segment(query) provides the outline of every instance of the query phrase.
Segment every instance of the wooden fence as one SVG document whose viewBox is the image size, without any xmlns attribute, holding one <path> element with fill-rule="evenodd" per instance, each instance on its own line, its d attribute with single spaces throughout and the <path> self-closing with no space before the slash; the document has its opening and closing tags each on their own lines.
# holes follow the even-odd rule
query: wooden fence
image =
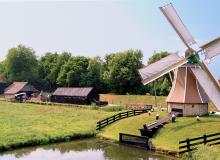
<svg viewBox="0 0 220 160">
<path fill-rule="evenodd" d="M 188 138 L 185 140 L 179 142 L 179 144 L 184 144 L 181 146 L 179 146 L 180 152 L 179 150 L 179 154 L 180 154 L 191 151 L 197 147 L 195 146 L 202 144 L 206 144 L 212 146 L 212 145 L 216 145 L 220 144 L 220 133 L 214 133 L 216 134 L 212 134 L 206 135 L 206 134 L 200 137 L 190 139 Z"/>
<path fill-rule="evenodd" d="M 96 130 L 100 130 L 100 129 L 105 127 L 106 126 L 119 120 L 125 118 L 138 115 L 148 112 L 150 109 L 151 111 L 152 106 L 150 105 L 148 105 L 146 109 L 140 110 L 133 110 L 125 112 L 122 112 L 107 118 L 98 122 L 97 121 L 97 125 Z"/>
<path fill-rule="evenodd" d="M 133 145 L 141 147 L 148 148 L 148 142 L 149 138 L 144 136 L 130 135 L 132 134 L 119 133 L 119 142 L 122 143 L 126 144 Z"/>
</svg>

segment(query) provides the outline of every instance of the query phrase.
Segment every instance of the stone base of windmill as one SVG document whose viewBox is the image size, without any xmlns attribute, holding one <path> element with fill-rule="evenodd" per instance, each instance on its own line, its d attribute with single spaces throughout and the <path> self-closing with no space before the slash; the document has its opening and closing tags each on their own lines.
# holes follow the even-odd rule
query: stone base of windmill
<svg viewBox="0 0 220 160">
<path fill-rule="evenodd" d="M 168 107 L 168 113 L 174 112 L 178 113 L 178 114 L 183 116 L 196 115 L 203 115 L 208 114 L 208 103 L 195 104 L 183 103 L 168 103 L 170 102 L 167 103 Z"/>
</svg>

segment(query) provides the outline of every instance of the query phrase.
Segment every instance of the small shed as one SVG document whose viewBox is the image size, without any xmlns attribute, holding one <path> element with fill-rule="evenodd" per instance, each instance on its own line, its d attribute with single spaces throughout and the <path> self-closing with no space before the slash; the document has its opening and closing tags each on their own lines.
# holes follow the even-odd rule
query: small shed
<svg viewBox="0 0 220 160">
<path fill-rule="evenodd" d="M 9 86 L 7 85 L 9 84 L 0 82 L 0 95 L 4 94 L 4 90 Z"/>
<path fill-rule="evenodd" d="M 88 105 L 99 100 L 99 96 L 96 90 L 92 87 L 82 87 L 74 88 L 76 87 L 67 88 L 59 87 L 61 88 L 57 88 L 52 94 L 51 99 L 52 102 L 65 103 L 79 104 Z"/>
<path fill-rule="evenodd" d="M 38 93 L 39 91 L 32 85 L 31 85 L 27 82 L 13 82 L 13 83 L 6 88 L 5 87 L 4 94 L 5 98 L 14 98 L 15 94 L 22 93 L 26 93 L 28 97 L 32 97 L 30 96 L 34 93 Z"/>
</svg>

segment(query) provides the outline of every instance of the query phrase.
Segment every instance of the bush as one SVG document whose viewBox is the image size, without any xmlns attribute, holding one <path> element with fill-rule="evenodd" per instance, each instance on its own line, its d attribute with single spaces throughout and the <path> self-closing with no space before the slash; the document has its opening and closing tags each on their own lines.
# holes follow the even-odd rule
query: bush
<svg viewBox="0 0 220 160">
<path fill-rule="evenodd" d="M 107 106 L 102 108 L 102 110 L 110 112 L 120 111 L 128 109 L 125 107 L 127 106 L 119 105 L 110 105 L 112 106 Z"/>
<path fill-rule="evenodd" d="M 210 146 L 202 145 L 200 146 L 194 151 L 190 153 L 187 153 L 183 155 L 183 159 L 186 160 L 190 159 L 191 160 L 219 160 L 220 156 L 220 147 L 218 146 Z"/>
</svg>

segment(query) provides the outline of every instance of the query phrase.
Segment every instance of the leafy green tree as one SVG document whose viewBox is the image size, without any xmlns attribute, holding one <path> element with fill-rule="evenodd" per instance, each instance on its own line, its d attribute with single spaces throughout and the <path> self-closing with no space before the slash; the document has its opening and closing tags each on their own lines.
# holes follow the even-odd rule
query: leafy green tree
<svg viewBox="0 0 220 160">
<path fill-rule="evenodd" d="M 85 81 L 87 77 L 86 77 L 88 65 L 89 65 L 89 59 L 85 57 L 81 56 L 77 56 L 75 57 L 71 57 L 61 68 L 61 70 L 59 74 L 57 79 L 57 83 L 62 86 L 75 86 L 73 87 L 80 86 L 85 86 Z"/>
<path fill-rule="evenodd" d="M 103 78 L 102 74 L 103 76 L 104 67 L 104 63 L 100 57 L 93 57 L 95 58 L 90 58 L 87 70 L 87 75 L 86 73 L 84 84 L 82 85 L 87 86 L 92 86 L 96 88 L 99 92 L 105 92 L 107 89 L 107 87 L 104 82 Z"/>
<path fill-rule="evenodd" d="M 162 52 L 154 53 L 153 56 L 152 56 L 149 58 L 147 64 L 148 62 L 148 65 L 158 61 L 163 58 L 171 54 L 165 51 Z"/>
<path fill-rule="evenodd" d="M 66 52 L 60 53 L 62 54 L 47 52 L 44 56 L 40 58 L 39 63 L 39 69 L 40 75 L 44 82 L 45 83 L 52 89 L 57 87 L 58 86 L 57 81 L 58 76 L 62 66 L 68 61 L 71 56 L 71 53 Z"/>
<path fill-rule="evenodd" d="M 106 56 L 106 70 L 104 73 L 104 79 L 108 85 L 109 85 L 111 90 L 116 93 L 123 94 L 130 93 L 135 94 L 140 93 L 142 86 L 140 76 L 138 75 L 138 71 L 142 66 L 142 61 L 143 55 L 141 51 L 139 50 L 128 50 L 126 51 L 117 53 L 109 55 Z"/>
<path fill-rule="evenodd" d="M 156 94 L 155 93 L 154 87 L 155 87 L 157 95 L 160 96 L 167 96 L 171 88 L 171 83 L 170 78 L 168 74 L 167 74 L 163 76 L 151 83 L 147 85 L 148 89 L 149 89 L 149 93 L 152 95 Z M 148 65 L 156 62 L 157 61 L 158 61 L 163 58 L 169 55 L 169 53 L 167 52 L 158 52 L 160 53 L 155 53 L 153 56 L 148 59 Z"/>
<path fill-rule="evenodd" d="M 33 83 L 34 81 L 35 83 L 38 78 L 38 63 L 36 57 L 35 52 L 32 48 L 28 47 L 26 47 L 23 45 L 18 45 L 18 47 L 9 49 L 8 54 L 7 52 L 5 63 L 4 61 L 5 69 L 4 76 L 8 82 L 19 81 L 28 81 Z"/>
<path fill-rule="evenodd" d="M 6 69 L 5 60 L 1 62 L 0 63 L 0 77 L 5 79 L 6 75 Z"/>
</svg>

